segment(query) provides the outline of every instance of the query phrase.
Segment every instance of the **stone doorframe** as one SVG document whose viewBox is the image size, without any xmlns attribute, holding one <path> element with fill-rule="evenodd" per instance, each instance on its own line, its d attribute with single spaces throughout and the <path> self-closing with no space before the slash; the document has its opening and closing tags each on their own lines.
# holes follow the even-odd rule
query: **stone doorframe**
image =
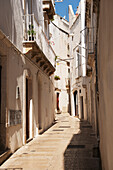
<svg viewBox="0 0 113 170">
<path fill-rule="evenodd" d="M 22 123 L 23 127 L 23 144 L 26 144 L 26 78 L 32 80 L 32 77 L 30 69 L 25 69 L 23 72 L 23 125 Z M 32 115 L 30 115 L 30 124 L 31 128 L 30 133 L 30 138 L 33 138 L 33 103 L 32 106 Z"/>
</svg>

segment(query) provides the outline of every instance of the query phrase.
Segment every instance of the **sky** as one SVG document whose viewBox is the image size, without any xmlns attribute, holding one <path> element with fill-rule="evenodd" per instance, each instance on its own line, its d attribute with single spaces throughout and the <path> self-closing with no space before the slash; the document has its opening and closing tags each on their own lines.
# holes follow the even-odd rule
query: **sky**
<svg viewBox="0 0 113 170">
<path fill-rule="evenodd" d="M 80 0 L 63 0 L 63 2 L 55 2 L 55 6 L 56 12 L 57 14 L 63 17 L 65 16 L 67 18 L 64 18 L 68 20 L 69 19 L 68 14 L 68 6 L 71 5 L 72 5 L 74 12 L 75 14 L 78 5 L 79 5 Z"/>
</svg>

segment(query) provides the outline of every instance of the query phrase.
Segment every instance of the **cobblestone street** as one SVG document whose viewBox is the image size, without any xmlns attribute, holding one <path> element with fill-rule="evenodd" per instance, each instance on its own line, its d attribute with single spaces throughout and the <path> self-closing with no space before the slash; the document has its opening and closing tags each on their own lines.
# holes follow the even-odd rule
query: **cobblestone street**
<svg viewBox="0 0 113 170">
<path fill-rule="evenodd" d="M 79 121 L 79 119 L 71 116 L 68 115 L 70 114 L 58 114 L 60 115 L 56 115 L 56 120 L 55 124 L 44 133 L 36 138 L 34 139 L 30 142 L 16 151 L 0 168 L 0 169 L 5 170 L 20 170 L 18 169 L 27 170 L 101 170 L 100 163 L 100 161 L 98 149 L 98 144 L 94 132 L 93 134 L 92 126 L 87 122 L 83 121 Z"/>
</svg>

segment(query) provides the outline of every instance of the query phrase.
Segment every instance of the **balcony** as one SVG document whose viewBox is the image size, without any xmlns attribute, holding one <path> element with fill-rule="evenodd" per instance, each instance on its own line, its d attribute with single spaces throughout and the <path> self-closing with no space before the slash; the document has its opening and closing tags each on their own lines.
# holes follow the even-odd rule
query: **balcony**
<svg viewBox="0 0 113 170">
<path fill-rule="evenodd" d="M 55 4 L 54 0 L 43 0 L 43 11 L 46 11 L 49 19 L 53 19 L 53 17 L 55 14 L 55 9 L 54 2 Z"/>
<path fill-rule="evenodd" d="M 83 66 L 82 61 L 82 57 L 84 57 L 81 53 L 81 46 L 79 46 L 79 51 L 76 51 L 75 55 L 76 53 L 76 58 L 74 59 L 75 61 L 74 60 L 75 64 L 75 78 L 77 79 L 83 75 L 83 71 L 82 68 Z"/>
<path fill-rule="evenodd" d="M 28 15 L 24 15 L 23 18 L 23 51 L 26 56 L 39 67 L 49 76 L 55 71 L 54 64 L 55 66 L 55 56 L 56 56 L 52 48 L 49 43 L 49 41 L 46 37 L 46 36 L 43 31 L 42 28 L 37 21 L 34 15 L 32 14 Z"/>
<path fill-rule="evenodd" d="M 94 59 L 95 59 L 95 28 L 93 27 L 91 28 L 87 28 L 86 35 L 86 41 L 87 55 L 87 64 L 92 67 Z"/>
</svg>

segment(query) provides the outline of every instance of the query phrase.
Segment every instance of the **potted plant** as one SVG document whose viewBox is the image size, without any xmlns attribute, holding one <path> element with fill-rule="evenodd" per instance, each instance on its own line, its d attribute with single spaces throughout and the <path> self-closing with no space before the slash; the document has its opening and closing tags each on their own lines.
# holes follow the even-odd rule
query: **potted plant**
<svg viewBox="0 0 113 170">
<path fill-rule="evenodd" d="M 55 75 L 54 79 L 56 80 L 60 80 L 60 77 L 56 75 Z"/>
<path fill-rule="evenodd" d="M 28 33 L 29 42 L 30 40 L 31 42 L 31 30 L 28 30 L 27 34 Z"/>
<path fill-rule="evenodd" d="M 33 42 L 36 36 L 36 33 L 32 28 L 31 33 L 32 40 Z"/>
<path fill-rule="evenodd" d="M 34 41 L 34 40 L 36 37 L 36 32 L 34 30 L 34 26 L 33 25 L 29 25 L 28 35 L 29 39 L 29 41 Z"/>
<path fill-rule="evenodd" d="M 31 25 L 31 31 L 32 41 L 34 41 L 34 39 L 36 36 L 36 32 L 34 30 L 34 25 Z"/>
</svg>

